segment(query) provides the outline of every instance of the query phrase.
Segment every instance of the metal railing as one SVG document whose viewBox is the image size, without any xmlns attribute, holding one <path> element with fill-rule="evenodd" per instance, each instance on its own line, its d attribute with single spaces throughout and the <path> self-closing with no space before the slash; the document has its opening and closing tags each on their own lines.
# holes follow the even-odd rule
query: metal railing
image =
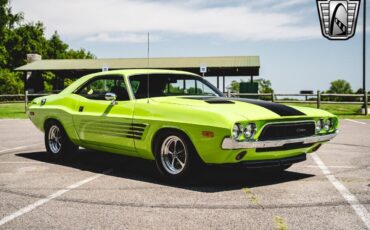
<svg viewBox="0 0 370 230">
<path fill-rule="evenodd" d="M 37 97 L 50 95 L 51 94 L 43 93 L 31 94 L 25 93 L 27 94 L 6 94 L 0 95 L 0 103 L 15 103 L 24 102 L 24 111 L 27 112 L 27 107 L 29 100 Z"/>
<path fill-rule="evenodd" d="M 318 90 L 316 94 L 296 94 L 274 93 L 275 92 L 269 93 L 238 93 L 226 92 L 227 97 L 251 97 L 270 101 L 280 103 L 297 103 L 316 104 L 319 109 L 321 104 L 356 104 L 360 105 L 364 104 L 363 99 L 365 96 L 364 94 L 345 94 L 323 93 Z M 296 99 L 303 97 L 305 99 Z M 366 92 L 366 97 L 368 97 L 368 95 Z M 281 97 L 286 97 L 282 99 Z"/>
<path fill-rule="evenodd" d="M 0 95 L 0 103 L 4 103 L 21 102 L 28 102 L 29 100 L 37 97 L 50 95 L 50 92 L 49 94 L 45 93 L 38 93 L 36 94 L 6 94 Z"/>
<path fill-rule="evenodd" d="M 297 94 L 275 93 L 234 93 L 229 91 L 224 93 L 228 97 L 251 97 L 270 101 L 280 103 L 299 103 L 316 104 L 319 109 L 321 104 L 356 104 L 360 105 L 364 104 L 363 100 L 365 95 L 363 94 L 343 94 L 323 93 L 319 91 L 315 94 Z M 0 103 L 24 102 L 26 106 L 29 100 L 36 97 L 50 95 L 50 93 L 43 93 L 29 94 L 8 94 L 0 95 Z M 366 98 L 368 95 L 366 92 Z M 304 97 L 302 99 L 296 99 Z"/>
</svg>

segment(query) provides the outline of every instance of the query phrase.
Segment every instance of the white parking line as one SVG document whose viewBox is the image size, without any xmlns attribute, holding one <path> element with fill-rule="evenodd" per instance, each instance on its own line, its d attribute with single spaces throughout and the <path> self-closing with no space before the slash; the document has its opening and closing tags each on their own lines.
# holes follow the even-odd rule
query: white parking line
<svg viewBox="0 0 370 230">
<path fill-rule="evenodd" d="M 29 119 L 25 118 L 0 118 L 0 122 L 2 122 L 15 121 L 19 120 L 24 121 Z M 0 105 L 1 107 L 1 103 Z"/>
<path fill-rule="evenodd" d="M 22 215 L 27 213 L 40 206 L 55 198 L 56 198 L 71 190 L 81 186 L 104 175 L 108 174 L 113 171 L 110 169 L 105 171 L 100 174 L 95 175 L 73 184 L 64 189 L 59 190 L 45 198 L 39 200 L 7 216 L 6 216 L 0 220 L 0 226 Z"/>
<path fill-rule="evenodd" d="M 336 178 L 334 175 L 332 175 L 328 168 L 318 156 L 316 153 L 311 154 L 311 155 L 314 160 L 318 166 L 319 166 L 323 173 L 327 178 L 339 192 L 343 197 L 351 206 L 364 223 L 368 230 L 369 228 L 370 230 L 370 215 L 366 208 L 362 205 L 356 197 L 338 180 Z"/>
<path fill-rule="evenodd" d="M 6 152 L 10 152 L 16 150 L 20 150 L 31 147 L 35 146 L 39 146 L 42 144 L 32 144 L 34 145 L 21 146 L 13 148 L 10 148 L 3 150 L 0 151 L 0 154 Z"/>
<path fill-rule="evenodd" d="M 366 123 L 364 122 L 362 122 L 350 119 L 344 119 L 346 120 L 354 123 L 363 124 L 361 125 L 366 125 Z"/>
</svg>

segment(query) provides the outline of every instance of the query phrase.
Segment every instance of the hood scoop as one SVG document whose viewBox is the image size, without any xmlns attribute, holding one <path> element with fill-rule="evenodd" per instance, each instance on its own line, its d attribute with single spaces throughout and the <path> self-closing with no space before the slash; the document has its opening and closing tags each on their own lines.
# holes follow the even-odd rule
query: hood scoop
<svg viewBox="0 0 370 230">
<path fill-rule="evenodd" d="M 235 102 L 227 100 L 221 99 L 214 99 L 210 100 L 206 100 L 204 101 L 210 104 L 235 104 Z"/>
</svg>

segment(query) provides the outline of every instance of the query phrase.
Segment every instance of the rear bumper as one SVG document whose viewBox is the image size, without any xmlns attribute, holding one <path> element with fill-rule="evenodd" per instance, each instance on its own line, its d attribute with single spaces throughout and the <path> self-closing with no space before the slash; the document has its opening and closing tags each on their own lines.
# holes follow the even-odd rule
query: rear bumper
<svg viewBox="0 0 370 230">
<path fill-rule="evenodd" d="M 330 134 L 321 135 L 317 135 L 308 137 L 278 140 L 266 141 L 244 141 L 238 142 L 231 138 L 225 138 L 222 143 L 222 149 L 250 149 L 265 148 L 280 147 L 286 145 L 284 144 L 301 143 L 306 144 L 310 144 L 328 141 L 335 137 L 338 133 L 338 131 L 335 132 Z"/>
<path fill-rule="evenodd" d="M 222 164 L 220 166 L 228 167 L 247 168 L 262 168 L 271 167 L 288 166 L 295 163 L 301 162 L 306 160 L 306 155 L 305 153 L 292 157 L 285 158 L 270 160 L 266 160 L 248 161 L 244 161 L 236 163 L 232 163 Z"/>
</svg>

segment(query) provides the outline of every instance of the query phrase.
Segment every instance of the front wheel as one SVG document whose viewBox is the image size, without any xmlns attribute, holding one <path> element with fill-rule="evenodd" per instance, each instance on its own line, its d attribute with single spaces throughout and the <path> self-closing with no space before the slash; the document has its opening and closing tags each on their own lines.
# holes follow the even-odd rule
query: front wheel
<svg viewBox="0 0 370 230">
<path fill-rule="evenodd" d="M 183 179 L 187 177 L 191 172 L 195 168 L 197 160 L 197 154 L 192 144 L 187 136 L 179 132 L 171 131 L 172 132 L 167 132 L 159 137 L 155 146 L 155 157 L 156 165 L 159 171 L 163 177 L 170 180 Z"/>
<path fill-rule="evenodd" d="M 68 137 L 64 129 L 61 124 L 55 121 L 50 121 L 46 123 L 45 128 L 45 135 L 44 137 L 45 145 L 48 155 L 53 159 L 59 159 L 65 157 L 69 154 L 78 150 L 78 146 L 72 143 Z"/>
</svg>

